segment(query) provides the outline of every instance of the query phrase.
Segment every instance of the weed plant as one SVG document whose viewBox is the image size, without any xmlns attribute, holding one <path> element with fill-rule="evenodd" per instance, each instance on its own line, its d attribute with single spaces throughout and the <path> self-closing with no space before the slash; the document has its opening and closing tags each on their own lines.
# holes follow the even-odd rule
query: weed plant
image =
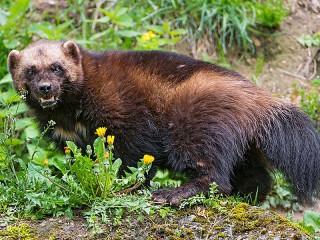
<svg viewBox="0 0 320 240">
<path fill-rule="evenodd" d="M 320 33 L 316 33 L 318 34 L 310 35 L 303 35 L 298 38 L 298 41 L 302 46 L 307 47 L 319 47 L 320 45 Z"/>
</svg>

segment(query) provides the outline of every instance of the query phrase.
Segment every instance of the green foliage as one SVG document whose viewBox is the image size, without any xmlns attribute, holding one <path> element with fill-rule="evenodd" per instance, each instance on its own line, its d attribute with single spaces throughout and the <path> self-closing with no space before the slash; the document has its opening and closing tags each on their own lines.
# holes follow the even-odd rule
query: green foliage
<svg viewBox="0 0 320 240">
<path fill-rule="evenodd" d="M 132 203 L 132 198 L 114 198 L 124 193 L 128 193 L 141 185 L 145 179 L 144 175 L 150 170 L 151 166 L 150 161 L 146 162 L 145 158 L 140 160 L 137 168 L 131 167 L 130 169 L 131 173 L 126 173 L 126 177 L 119 177 L 119 169 L 121 165 L 121 160 L 112 158 L 113 143 L 109 141 L 107 149 L 105 147 L 105 137 L 101 135 L 95 141 L 93 155 L 88 150 L 86 155 L 82 155 L 81 150 L 72 142 L 67 142 L 68 147 L 66 151 L 67 155 L 63 157 L 54 157 L 50 160 L 43 157 L 41 161 L 31 157 L 25 161 L 18 158 L 11 158 L 2 163 L 2 167 L 0 171 L 2 178 L 0 185 L 0 200 L 2 204 L 0 210 L 5 212 L 7 208 L 15 209 L 15 212 L 26 216 L 32 216 L 38 218 L 48 214 L 57 215 L 66 214 L 71 217 L 73 209 L 85 205 L 90 206 L 97 201 L 105 200 L 104 205 L 111 207 L 112 201 L 116 201 L 118 206 L 131 208 L 131 210 L 140 206 Z M 40 152 L 33 149 L 33 155 Z M 49 123 L 47 129 L 53 125 Z M 92 158 L 97 159 L 92 162 Z"/>
<path fill-rule="evenodd" d="M 30 0 L 16 0 L 9 5 L 9 4 L 5 2 L 0 4 L 0 52 L 2 53 L 0 56 L 0 79 L 5 75 L 7 71 L 6 62 L 6 57 L 11 49 L 16 48 L 20 48 L 24 46 L 32 40 L 26 31 L 28 22 L 25 16 L 29 14 L 27 12 L 30 5 Z"/>
<path fill-rule="evenodd" d="M 284 4 L 282 0 L 271 0 L 267 1 L 262 1 L 262 3 L 257 5 L 257 11 L 256 9 L 257 18 L 257 22 L 262 25 L 262 26 L 271 28 L 278 27 L 283 20 L 289 13 L 289 12 L 284 6 Z"/>
<path fill-rule="evenodd" d="M 320 80 L 315 78 L 312 82 L 312 84 L 311 88 L 307 89 L 297 89 L 297 93 L 300 98 L 300 103 L 301 109 L 309 115 L 316 123 L 320 123 L 320 99 L 319 95 L 320 87 Z"/>
<path fill-rule="evenodd" d="M 298 38 L 299 43 L 303 46 L 306 47 L 319 47 L 320 45 L 320 33 L 312 35 L 303 35 Z"/>
<path fill-rule="evenodd" d="M 142 20 L 152 20 L 156 25 L 160 23 L 169 16 L 177 16 L 172 20 L 172 24 L 176 27 L 180 27 L 187 28 L 189 37 L 192 41 L 208 35 L 213 41 L 217 49 L 220 44 L 224 53 L 235 43 L 239 47 L 245 50 L 254 50 L 254 46 L 251 37 L 251 30 L 258 30 L 260 26 L 273 28 L 280 25 L 281 22 L 288 13 L 282 1 L 280 0 L 252 1 L 244 0 L 226 0 L 204 1 L 188 0 L 182 1 L 160 0 L 153 0 L 141 2 L 123 0 L 118 2 L 136 12 L 138 17 L 143 12 L 150 12 L 147 16 L 142 18 Z"/>
<path fill-rule="evenodd" d="M 303 221 L 299 224 L 310 233 L 312 234 L 320 232 L 320 214 L 312 211 L 310 210 L 306 210 L 303 215 Z"/>
<path fill-rule="evenodd" d="M 156 174 L 152 181 L 152 186 L 156 188 L 169 188 L 178 187 L 180 186 L 187 181 L 187 177 L 181 174 L 174 172 L 166 170 L 165 171 L 161 171 L 159 170 Z"/>
<path fill-rule="evenodd" d="M 274 180 L 271 192 L 269 194 L 266 199 L 262 204 L 261 207 L 268 209 L 271 208 L 282 208 L 286 210 L 295 210 L 293 211 L 301 210 L 301 206 L 298 202 L 296 197 L 292 194 L 292 190 L 291 186 L 286 180 L 284 176 L 279 172 L 277 172 L 273 174 L 273 178 Z"/>
</svg>

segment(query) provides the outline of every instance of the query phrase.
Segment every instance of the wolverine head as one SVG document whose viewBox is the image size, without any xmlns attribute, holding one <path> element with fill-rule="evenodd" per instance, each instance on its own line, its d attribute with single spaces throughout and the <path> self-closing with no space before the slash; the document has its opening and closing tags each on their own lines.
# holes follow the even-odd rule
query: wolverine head
<svg viewBox="0 0 320 240">
<path fill-rule="evenodd" d="M 12 76 L 14 85 L 18 92 L 27 92 L 27 102 L 35 107 L 40 107 L 45 108 L 49 107 L 53 108 L 62 101 L 62 98 L 67 98 L 73 94 L 81 84 L 83 80 L 83 74 L 81 62 L 81 55 L 79 47 L 74 42 L 70 41 L 65 42 L 59 41 L 39 40 L 29 45 L 28 47 L 21 51 L 13 50 L 9 53 L 8 62 L 9 70 Z"/>
</svg>

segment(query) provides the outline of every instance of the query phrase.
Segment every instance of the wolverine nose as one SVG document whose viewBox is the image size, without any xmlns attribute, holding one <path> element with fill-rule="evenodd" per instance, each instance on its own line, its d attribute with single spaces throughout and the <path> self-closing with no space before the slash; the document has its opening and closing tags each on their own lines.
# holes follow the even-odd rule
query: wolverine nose
<svg viewBox="0 0 320 240">
<path fill-rule="evenodd" d="M 47 93 L 52 89 L 51 83 L 47 82 L 42 82 L 44 83 L 40 83 L 38 86 L 38 88 L 41 92 L 46 94 Z"/>
</svg>

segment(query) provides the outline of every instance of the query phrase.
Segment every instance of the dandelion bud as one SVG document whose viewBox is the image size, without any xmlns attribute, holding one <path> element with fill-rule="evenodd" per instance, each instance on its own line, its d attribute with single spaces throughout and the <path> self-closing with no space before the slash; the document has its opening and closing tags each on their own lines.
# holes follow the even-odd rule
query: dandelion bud
<svg viewBox="0 0 320 240">
<path fill-rule="evenodd" d="M 65 148 L 64 146 L 64 150 L 66 155 L 70 155 L 71 151 L 71 150 L 67 145 Z"/>
<path fill-rule="evenodd" d="M 111 135 L 113 136 L 109 135 L 107 137 L 107 142 L 109 145 L 113 145 L 115 137 L 116 136 Z"/>
<path fill-rule="evenodd" d="M 44 159 L 43 164 L 44 166 L 48 166 L 49 162 L 48 159 Z"/>
</svg>

